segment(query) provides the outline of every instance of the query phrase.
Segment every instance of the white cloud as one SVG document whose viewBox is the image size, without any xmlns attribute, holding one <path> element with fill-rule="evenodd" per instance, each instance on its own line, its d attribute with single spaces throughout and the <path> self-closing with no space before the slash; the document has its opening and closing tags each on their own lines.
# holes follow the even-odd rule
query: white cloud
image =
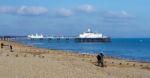
<svg viewBox="0 0 150 78">
<path fill-rule="evenodd" d="M 80 11 L 85 12 L 87 13 L 92 12 L 95 10 L 93 6 L 88 4 L 85 4 L 78 7 L 79 12 Z"/>
<path fill-rule="evenodd" d="M 107 13 L 106 12 L 106 16 L 111 17 L 116 17 L 123 18 L 132 17 L 132 15 L 125 11 L 115 12 L 116 11 L 111 11 Z"/>
<path fill-rule="evenodd" d="M 102 20 L 103 22 L 107 22 L 108 24 L 112 23 L 110 24 L 114 23 L 117 24 L 126 25 L 133 21 L 135 18 L 135 16 L 131 14 L 126 11 L 107 11 L 103 13 L 102 16 L 103 17 Z"/>
<path fill-rule="evenodd" d="M 17 11 L 18 14 L 24 14 L 22 15 L 26 14 L 24 15 L 28 14 L 31 15 L 29 14 L 34 15 L 39 15 L 44 14 L 48 12 L 48 9 L 43 7 L 29 7 L 23 6 L 17 9 Z"/>
<path fill-rule="evenodd" d="M 57 15 L 62 16 L 68 17 L 69 16 L 73 15 L 73 12 L 69 9 L 63 8 L 61 8 L 57 10 L 56 13 Z"/>
<path fill-rule="evenodd" d="M 7 13 L 12 14 L 25 15 L 39 15 L 44 14 L 48 12 L 48 9 L 43 7 L 38 7 L 34 6 L 28 7 L 30 6 L 24 6 L 16 7 L 2 6 L 4 7 L 0 7 L 0 13 Z"/>
</svg>

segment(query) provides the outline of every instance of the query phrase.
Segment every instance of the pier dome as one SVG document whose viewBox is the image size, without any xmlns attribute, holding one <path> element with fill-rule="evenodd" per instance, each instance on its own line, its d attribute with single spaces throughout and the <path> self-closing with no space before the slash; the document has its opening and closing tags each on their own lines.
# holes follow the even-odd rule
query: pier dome
<svg viewBox="0 0 150 78">
<path fill-rule="evenodd" d="M 88 29 L 88 31 L 83 33 L 79 35 L 79 38 L 103 38 L 103 34 L 102 33 L 92 32 L 91 29 Z"/>
</svg>

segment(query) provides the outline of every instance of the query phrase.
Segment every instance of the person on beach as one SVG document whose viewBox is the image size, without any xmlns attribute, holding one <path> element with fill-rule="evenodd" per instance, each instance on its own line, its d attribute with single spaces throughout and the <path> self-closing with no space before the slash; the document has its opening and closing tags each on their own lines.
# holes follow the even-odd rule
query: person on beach
<svg viewBox="0 0 150 78">
<path fill-rule="evenodd" d="M 99 66 L 101 58 L 99 53 L 97 56 L 97 62 L 98 66 Z"/>
<path fill-rule="evenodd" d="M 14 52 L 12 50 L 12 45 L 10 45 L 10 52 Z"/>
<path fill-rule="evenodd" d="M 3 48 L 4 44 L 2 42 L 1 44 L 1 48 Z"/>
<path fill-rule="evenodd" d="M 101 67 L 104 67 L 104 58 L 103 60 L 104 56 L 103 53 L 101 53 L 97 55 L 98 65 L 99 67 L 101 64 Z"/>
</svg>

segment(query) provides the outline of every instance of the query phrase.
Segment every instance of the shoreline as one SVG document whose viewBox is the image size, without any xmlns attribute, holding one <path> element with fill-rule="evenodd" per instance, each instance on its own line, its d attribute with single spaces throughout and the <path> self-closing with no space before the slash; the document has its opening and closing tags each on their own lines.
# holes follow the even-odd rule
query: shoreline
<svg viewBox="0 0 150 78">
<path fill-rule="evenodd" d="M 62 76 L 66 76 L 62 78 L 65 78 L 69 76 L 71 78 L 99 78 L 97 77 L 106 78 L 120 78 L 121 75 L 122 77 L 123 78 L 149 78 L 150 76 L 150 63 L 145 63 L 132 61 L 121 59 L 110 57 L 106 57 L 104 58 L 106 67 L 102 68 L 98 66 L 96 66 L 97 62 L 96 56 L 95 55 L 85 54 L 74 53 L 70 52 L 55 50 L 50 50 L 48 49 L 31 46 L 26 45 L 18 42 L 12 41 L 0 41 L 0 43 L 3 43 L 8 45 L 12 45 L 14 51 L 12 52 L 9 51 L 9 47 L 5 47 L 4 49 L 0 49 L 0 68 L 1 68 L 3 73 L 4 73 L 7 68 L 12 69 L 12 68 L 14 65 L 14 69 L 17 73 L 14 74 L 15 76 L 19 74 L 20 74 L 19 70 L 25 70 L 20 72 L 28 73 L 26 71 L 33 73 L 31 74 L 27 74 L 31 77 L 28 77 L 29 78 L 34 78 L 30 76 L 34 75 L 33 74 L 34 72 L 39 72 L 39 77 L 35 77 L 38 78 L 48 78 L 52 76 L 53 76 L 53 78 L 59 78 Z M 50 74 L 50 76 L 46 75 L 45 76 L 47 77 L 42 77 L 40 76 L 45 74 L 41 73 L 42 71 L 43 72 L 48 73 Z M 37 69 L 35 70 L 29 71 L 26 67 L 32 68 Z M 56 77 L 52 75 L 54 74 L 61 74 L 61 76 L 60 77 Z M 5 78 L 10 78 L 12 77 L 7 77 L 7 75 L 0 74 L 0 76 L 3 75 L 4 77 Z M 69 71 L 71 73 L 66 75 L 65 73 L 66 71 L 65 70 Z M 59 72 L 56 73 L 57 70 L 61 71 L 61 73 Z M 51 72 L 56 72 L 52 74 L 51 74 Z M 19 67 L 19 68 L 16 68 L 16 66 Z M 34 66 L 38 66 L 35 68 L 34 67 Z M 38 71 L 36 70 L 38 70 L 42 70 L 40 71 Z M 93 72 L 95 73 L 97 74 L 93 74 Z M 21 68 L 23 66 L 24 68 Z M 25 78 L 27 78 L 26 75 Z M 12 65 L 13 65 L 13 66 L 9 66 Z M 10 71 L 9 74 L 11 73 Z M 77 73 L 72 73 L 75 72 Z M 21 76 L 22 78 L 22 73 Z M 83 74 L 82 76 L 80 75 Z"/>
<path fill-rule="evenodd" d="M 87 56 L 92 56 L 93 59 L 93 57 L 96 58 L 96 54 L 91 54 L 87 53 L 89 54 L 76 52 L 62 50 L 52 49 L 45 48 L 34 46 L 29 45 L 16 41 L 7 41 L 9 44 L 9 42 L 13 42 L 15 44 L 24 46 L 34 48 L 35 49 L 39 49 L 46 50 L 46 52 L 42 52 L 36 53 L 40 55 L 41 54 L 49 54 L 49 53 L 49 52 L 53 51 L 52 52 L 54 51 L 59 53 L 57 54 L 61 53 L 59 54 L 63 53 L 62 54 L 64 53 L 73 54 L 76 56 L 83 56 L 87 57 L 85 56 L 89 57 Z M 103 58 L 107 59 L 118 60 L 122 61 L 131 62 L 144 63 L 150 63 L 150 62 L 137 60 L 133 60 L 122 58 L 110 56 L 107 56 L 107 55 Z M 31 53 L 32 54 L 33 53 L 34 56 L 35 52 L 25 52 L 26 53 Z M 51 54 L 52 54 L 51 52 L 50 55 Z"/>
<path fill-rule="evenodd" d="M 150 61 L 139 60 L 126 58 L 119 57 L 115 56 L 117 57 L 109 55 L 105 55 L 105 58 L 109 58 L 121 60 L 125 60 L 130 62 L 134 62 L 145 63 L 150 63 Z M 81 53 L 76 51 L 77 52 L 73 51 L 65 50 L 51 49 L 41 47 L 33 46 L 31 47 L 34 47 L 40 49 L 52 50 L 61 52 L 65 52 L 72 53 L 79 54 L 83 55 L 81 54 L 90 55 L 94 55 L 96 58 L 96 54 L 85 53 Z M 13 42 L 27 46 L 32 46 L 30 45 L 28 45 L 21 42 L 15 41 L 13 41 Z"/>
<path fill-rule="evenodd" d="M 96 54 L 85 53 L 81 53 L 72 51 L 67 51 L 63 50 L 51 49 L 45 48 L 34 46 L 29 45 L 16 41 L 6 41 L 9 42 L 15 42 L 13 43 L 18 44 L 24 46 L 31 47 L 37 49 L 41 49 L 50 51 L 54 51 L 66 53 L 72 53 L 70 54 L 74 53 L 73 54 L 81 55 L 94 56 L 96 57 Z M 150 61 L 138 60 L 133 60 L 126 58 L 117 57 L 113 56 L 109 55 L 111 56 L 108 55 L 105 55 L 105 58 L 113 59 L 122 60 L 130 62 L 134 62 L 145 63 L 150 63 Z M 44 54 L 46 53 L 42 53 L 40 54 Z M 0 41 L 1 41 L 1 40 L 0 39 Z"/>
</svg>

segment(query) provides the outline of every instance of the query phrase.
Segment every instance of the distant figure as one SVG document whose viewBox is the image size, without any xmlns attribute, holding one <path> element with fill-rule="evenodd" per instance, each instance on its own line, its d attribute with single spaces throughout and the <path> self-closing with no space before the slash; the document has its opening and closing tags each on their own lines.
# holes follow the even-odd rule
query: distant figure
<svg viewBox="0 0 150 78">
<path fill-rule="evenodd" d="M 99 66 L 101 58 L 100 54 L 97 55 L 97 60 L 98 66 Z"/>
<path fill-rule="evenodd" d="M 1 48 L 3 48 L 4 44 L 2 42 L 1 44 Z"/>
<path fill-rule="evenodd" d="M 12 50 L 12 45 L 10 45 L 10 52 L 14 52 Z"/>
<path fill-rule="evenodd" d="M 103 60 L 104 56 L 103 53 L 101 53 L 97 55 L 98 65 L 99 67 L 101 64 L 101 67 L 104 67 L 104 58 Z"/>
</svg>

